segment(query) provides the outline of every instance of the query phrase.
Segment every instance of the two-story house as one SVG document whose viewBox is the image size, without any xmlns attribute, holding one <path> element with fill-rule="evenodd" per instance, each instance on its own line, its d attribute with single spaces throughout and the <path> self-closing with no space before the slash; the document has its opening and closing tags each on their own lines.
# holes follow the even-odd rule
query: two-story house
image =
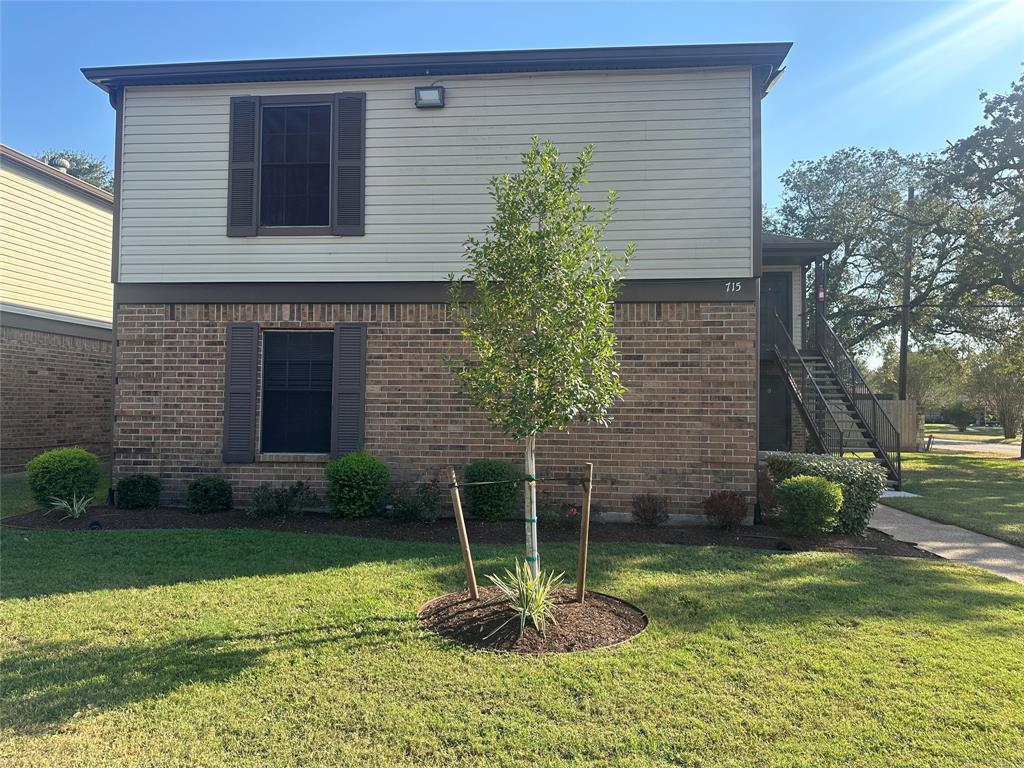
<svg viewBox="0 0 1024 768">
<path fill-rule="evenodd" d="M 612 187 L 622 196 L 606 244 L 619 251 L 632 239 L 638 247 L 615 311 L 627 391 L 609 428 L 587 426 L 540 440 L 537 460 L 551 474 L 572 472 L 588 459 L 596 464 L 597 491 L 609 505 L 623 507 L 638 491 L 665 493 L 680 512 L 695 512 L 709 491 L 727 487 L 754 496 L 758 438 L 758 292 L 762 276 L 760 106 L 791 46 L 777 43 L 370 56 L 91 68 L 83 74 L 107 92 L 117 113 L 114 257 L 116 360 L 115 473 L 159 472 L 173 500 L 197 474 L 220 474 L 242 494 L 262 482 L 320 481 L 327 458 L 363 447 L 386 461 L 397 475 L 413 478 L 486 456 L 518 460 L 519 450 L 462 399 L 444 361 L 462 343 L 446 309 L 448 274 L 461 271 L 463 240 L 481 231 L 493 212 L 485 187 L 490 176 L 514 170 L 532 135 L 554 140 L 568 159 L 587 142 L 597 145 L 589 190 L 596 202 Z"/>
<path fill-rule="evenodd" d="M 0 145 L 0 468 L 19 471 L 36 454 L 55 447 L 78 445 L 106 458 L 110 456 L 112 383 L 111 350 L 112 289 L 109 278 L 113 197 L 109 193 L 10 147 Z"/>
</svg>

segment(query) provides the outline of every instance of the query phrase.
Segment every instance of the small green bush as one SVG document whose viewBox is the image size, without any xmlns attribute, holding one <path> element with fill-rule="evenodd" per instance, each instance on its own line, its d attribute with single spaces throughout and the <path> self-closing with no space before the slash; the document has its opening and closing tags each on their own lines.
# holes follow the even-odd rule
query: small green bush
<svg viewBox="0 0 1024 768">
<path fill-rule="evenodd" d="M 157 476 L 138 474 L 132 474 L 122 478 L 117 482 L 115 498 L 116 507 L 123 509 L 135 509 L 154 508 L 158 507 L 160 502 L 161 482 Z"/>
<path fill-rule="evenodd" d="M 719 490 L 711 493 L 703 502 L 704 512 L 710 523 L 722 529 L 729 530 L 740 524 L 747 517 L 747 502 L 745 497 L 736 491 L 724 490 Z"/>
<path fill-rule="evenodd" d="M 523 501 L 523 486 L 520 480 L 522 475 L 513 465 L 505 461 L 485 459 L 473 462 L 465 468 L 465 493 L 468 510 L 475 518 L 489 521 L 506 520 L 514 514 L 517 504 Z M 477 482 L 490 484 L 484 485 L 468 485 Z"/>
<path fill-rule="evenodd" d="M 94 496 L 100 477 L 100 469 L 97 455 L 77 447 L 65 447 L 47 451 L 38 455 L 29 461 L 26 466 L 28 484 L 33 498 L 38 505 L 49 507 L 55 498 L 69 502 L 76 498 L 86 498 Z"/>
<path fill-rule="evenodd" d="M 268 484 L 263 484 L 253 492 L 247 508 L 248 515 L 254 517 L 285 517 L 298 516 L 305 509 L 316 507 L 320 507 L 320 497 L 304 481 L 297 481 L 287 486 L 275 487 Z"/>
<path fill-rule="evenodd" d="M 564 502 L 540 501 L 537 506 L 538 523 L 543 527 L 555 529 L 570 529 L 579 528 L 582 518 L 582 511 L 579 505 Z M 591 512 L 593 517 L 593 508 Z"/>
<path fill-rule="evenodd" d="M 357 451 L 329 462 L 324 469 L 328 488 L 327 494 L 329 505 L 333 514 L 339 517 L 350 518 L 366 516 L 379 511 L 383 507 L 390 477 L 390 472 L 384 463 L 364 451 Z"/>
<path fill-rule="evenodd" d="M 188 510 L 193 513 L 204 514 L 227 511 L 232 508 L 233 500 L 232 488 L 228 482 L 222 478 L 211 476 L 205 476 L 194 479 L 189 483 L 186 500 Z"/>
<path fill-rule="evenodd" d="M 962 402 L 958 402 L 942 410 L 942 416 L 945 421 L 955 426 L 959 432 L 966 432 L 967 428 L 975 423 L 975 410 Z"/>
<path fill-rule="evenodd" d="M 403 484 L 394 488 L 390 497 L 390 505 L 393 516 L 400 521 L 411 523 L 434 523 L 440 515 L 442 502 L 442 495 L 438 480 L 434 479 L 416 486 L 409 484 Z"/>
<path fill-rule="evenodd" d="M 884 489 L 885 474 L 881 467 L 867 461 L 841 458 L 828 455 L 787 453 L 780 452 L 767 454 L 766 462 L 771 478 L 777 484 L 795 475 L 808 475 L 825 478 L 841 485 L 843 494 L 843 505 L 839 513 L 838 531 L 845 534 L 863 536 L 872 512 Z"/>
<path fill-rule="evenodd" d="M 789 533 L 808 538 L 820 536 L 831 532 L 837 525 L 839 511 L 843 502 L 842 490 L 839 484 L 820 477 L 805 475 L 797 475 L 782 481 L 777 488 L 777 494 L 781 507 L 781 517 L 783 526 Z"/>
<path fill-rule="evenodd" d="M 649 526 L 656 526 L 667 522 L 669 517 L 667 497 L 655 494 L 639 494 L 632 497 L 632 516 L 639 523 Z"/>
</svg>

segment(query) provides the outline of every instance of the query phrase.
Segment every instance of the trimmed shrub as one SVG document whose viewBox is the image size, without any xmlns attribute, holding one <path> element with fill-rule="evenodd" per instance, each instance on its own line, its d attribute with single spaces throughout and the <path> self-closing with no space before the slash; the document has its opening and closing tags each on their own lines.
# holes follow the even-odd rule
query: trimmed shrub
<svg viewBox="0 0 1024 768">
<path fill-rule="evenodd" d="M 516 481 L 521 479 L 521 473 L 509 462 L 487 459 L 473 462 L 465 468 L 465 491 L 468 510 L 475 518 L 490 521 L 507 519 L 514 514 L 517 502 L 522 503 L 523 497 L 522 484 Z M 476 482 L 492 483 L 487 485 L 467 485 Z"/>
<path fill-rule="evenodd" d="M 747 517 L 747 505 L 746 498 L 741 494 L 735 491 L 725 490 L 719 490 L 711 493 L 703 502 L 704 513 L 709 522 L 718 527 L 726 530 L 734 528 Z"/>
<path fill-rule="evenodd" d="M 655 494 L 639 494 L 632 497 L 632 517 L 639 523 L 649 526 L 656 526 L 665 523 L 669 517 L 667 497 Z"/>
<path fill-rule="evenodd" d="M 137 509 L 154 508 L 159 507 L 161 487 L 161 481 L 157 476 L 138 474 L 133 474 L 122 478 L 117 482 L 115 497 L 116 508 L 125 509 Z"/>
<path fill-rule="evenodd" d="M 406 483 L 393 488 L 390 498 L 391 514 L 400 521 L 411 523 L 434 523 L 440 515 L 442 503 L 442 495 L 439 482 L 434 479 L 416 486 Z"/>
<path fill-rule="evenodd" d="M 357 451 L 331 461 L 325 467 L 325 474 L 328 488 L 327 495 L 330 510 L 336 517 L 351 518 L 366 516 L 380 511 L 384 504 L 390 477 L 390 472 L 385 464 L 365 451 Z"/>
<path fill-rule="evenodd" d="M 772 479 L 777 484 L 795 475 L 809 475 L 824 478 L 840 484 L 843 494 L 843 505 L 839 513 L 838 531 L 846 534 L 863 536 L 872 512 L 884 489 L 885 473 L 880 467 L 871 462 L 816 454 L 768 453 L 766 463 Z"/>
<path fill-rule="evenodd" d="M 300 515 L 303 509 L 320 506 L 320 498 L 310 486 L 301 480 L 286 486 L 274 487 L 268 484 L 263 484 L 254 491 L 247 507 L 247 513 L 253 517 L 287 517 Z"/>
<path fill-rule="evenodd" d="M 33 498 L 40 506 L 50 507 L 55 499 L 70 502 L 76 498 L 90 498 L 94 496 L 101 475 L 98 458 L 95 454 L 78 447 L 65 447 L 47 451 L 38 455 L 29 461 L 26 466 L 28 484 Z"/>
<path fill-rule="evenodd" d="M 783 481 L 778 485 L 777 493 L 781 506 L 781 518 L 784 529 L 793 534 L 808 538 L 820 536 L 831 532 L 837 525 L 839 511 L 843 502 L 842 490 L 839 484 L 820 477 L 805 475 L 796 475 Z"/>
<path fill-rule="evenodd" d="M 193 513 L 204 514 L 222 512 L 230 510 L 233 504 L 233 495 L 231 485 L 223 478 L 212 476 L 197 477 L 188 484 L 186 501 L 188 510 Z"/>
</svg>

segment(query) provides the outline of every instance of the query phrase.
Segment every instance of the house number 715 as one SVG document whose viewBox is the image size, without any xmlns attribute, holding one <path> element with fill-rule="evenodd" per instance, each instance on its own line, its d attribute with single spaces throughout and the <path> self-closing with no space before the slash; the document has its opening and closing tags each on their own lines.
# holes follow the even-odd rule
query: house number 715
<svg viewBox="0 0 1024 768">
<path fill-rule="evenodd" d="M 725 283 L 725 292 L 728 293 L 740 292 L 742 289 L 742 282 L 738 281 L 730 281 Z"/>
</svg>

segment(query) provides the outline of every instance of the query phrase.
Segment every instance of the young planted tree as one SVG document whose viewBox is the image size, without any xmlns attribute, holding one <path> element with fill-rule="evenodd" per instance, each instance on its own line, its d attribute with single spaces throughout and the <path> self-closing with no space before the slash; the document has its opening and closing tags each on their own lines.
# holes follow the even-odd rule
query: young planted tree
<svg viewBox="0 0 1024 768">
<path fill-rule="evenodd" d="M 466 270 L 451 281 L 452 314 L 472 348 L 472 355 L 453 362 L 453 371 L 465 393 L 503 433 L 523 442 L 526 481 L 524 509 L 527 558 L 533 577 L 539 573 L 536 516 L 536 441 L 547 430 L 566 430 L 575 422 L 607 423 L 609 407 L 625 391 L 619 379 L 613 327 L 613 302 L 634 247 L 630 242 L 621 258 L 600 244 L 614 211 L 617 195 L 609 190 L 605 210 L 597 212 L 581 195 L 594 148 L 586 146 L 573 164 L 562 163 L 554 143 L 534 138 L 530 149 L 522 156 L 522 171 L 492 178 L 488 190 L 497 210 L 482 239 L 471 237 L 465 243 Z"/>
</svg>

